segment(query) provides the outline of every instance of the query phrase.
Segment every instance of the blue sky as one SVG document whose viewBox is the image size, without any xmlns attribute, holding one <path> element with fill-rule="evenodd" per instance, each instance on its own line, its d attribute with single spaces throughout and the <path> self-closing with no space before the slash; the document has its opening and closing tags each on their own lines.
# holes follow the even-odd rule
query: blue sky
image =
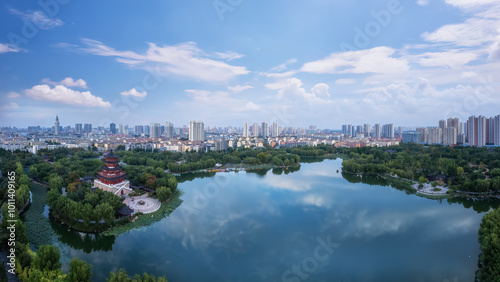
<svg viewBox="0 0 500 282">
<path fill-rule="evenodd" d="M 108 126 L 110 122 L 129 125 L 172 122 L 177 126 L 187 125 L 190 119 L 204 120 L 206 126 L 241 126 L 245 122 L 277 122 L 284 126 L 310 126 L 336 129 L 345 123 L 393 123 L 404 126 L 435 125 L 438 120 L 453 116 L 463 118 L 480 114 L 491 116 L 500 114 L 499 78 L 500 62 L 500 3 L 495 0 L 375 0 L 371 1 L 281 0 L 267 2 L 246 0 L 166 1 L 86 1 L 50 0 L 47 7 L 36 2 L 7 0 L 0 4 L 0 72 L 0 125 L 25 127 L 29 125 L 51 126 L 57 113 L 63 126 L 85 123 Z"/>
</svg>

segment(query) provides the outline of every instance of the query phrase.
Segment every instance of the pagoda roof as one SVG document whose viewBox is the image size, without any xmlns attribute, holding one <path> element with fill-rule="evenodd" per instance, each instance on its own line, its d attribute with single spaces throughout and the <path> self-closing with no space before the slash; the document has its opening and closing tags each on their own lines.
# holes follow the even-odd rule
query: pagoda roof
<svg viewBox="0 0 500 282">
<path fill-rule="evenodd" d="M 113 153 L 113 152 L 112 148 L 106 155 L 103 156 L 106 158 L 119 158 L 119 156 Z"/>
</svg>

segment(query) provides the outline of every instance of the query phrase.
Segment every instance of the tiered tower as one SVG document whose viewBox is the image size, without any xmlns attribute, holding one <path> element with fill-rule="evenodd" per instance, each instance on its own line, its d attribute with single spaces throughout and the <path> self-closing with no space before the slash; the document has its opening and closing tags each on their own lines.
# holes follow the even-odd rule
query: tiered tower
<svg viewBox="0 0 500 282">
<path fill-rule="evenodd" d="M 104 166 L 102 167 L 102 171 L 98 172 L 98 180 L 94 180 L 94 186 L 101 189 L 105 191 L 111 192 L 118 195 L 124 195 L 132 192 L 129 181 L 125 180 L 126 176 L 126 172 L 124 172 L 119 164 L 119 156 L 115 154 L 111 150 L 106 154 L 104 156 Z"/>
<path fill-rule="evenodd" d="M 119 165 L 119 156 L 115 154 L 110 149 L 110 152 L 104 156 L 105 162 L 104 160 L 104 165 L 101 172 L 98 172 L 99 178 L 101 182 L 109 185 L 118 184 L 125 181 L 126 174 Z"/>
</svg>

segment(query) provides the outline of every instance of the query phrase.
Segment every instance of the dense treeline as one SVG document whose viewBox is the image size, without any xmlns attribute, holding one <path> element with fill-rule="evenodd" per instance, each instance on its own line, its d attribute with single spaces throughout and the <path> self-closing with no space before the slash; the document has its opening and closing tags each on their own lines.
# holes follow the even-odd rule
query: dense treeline
<svg viewBox="0 0 500 282">
<path fill-rule="evenodd" d="M 389 174 L 417 181 L 430 176 L 443 175 L 452 191 L 461 190 L 459 191 L 477 192 L 500 191 L 500 149 L 468 147 L 426 146 L 411 144 L 403 144 L 387 148 L 370 147 L 347 149 L 339 149 L 340 153 L 348 154 L 350 158 L 344 160 L 342 170 L 349 173 L 366 174 Z"/>
<path fill-rule="evenodd" d="M 108 228 L 114 223 L 116 211 L 124 206 L 121 199 L 112 193 L 106 192 L 98 189 L 94 192 L 90 189 L 89 185 L 83 185 L 77 190 L 68 192 L 67 196 L 62 195 L 61 192 L 63 181 L 61 177 L 53 173 L 49 179 L 49 186 L 50 190 L 47 194 L 47 203 L 51 209 L 52 213 L 61 220 L 74 227 L 79 226 L 83 228 L 76 228 L 89 231 L 94 230 L 102 230 Z"/>
<path fill-rule="evenodd" d="M 24 172 L 20 163 L 16 164 L 14 185 L 15 187 L 15 212 L 9 212 L 8 203 L 9 198 L 8 193 L 5 194 L 6 200 L 1 207 L 2 219 L 0 229 L 0 240 L 1 246 L 7 250 L 13 248 L 15 249 L 16 265 L 18 264 L 20 268 L 27 267 L 31 264 L 32 259 L 29 253 L 29 239 L 26 232 L 26 226 L 19 216 L 18 211 L 24 207 L 29 197 L 29 190 L 31 186 L 31 182 Z M 14 234 L 15 233 L 14 241 L 10 240 L 11 231 L 8 229 L 11 224 L 8 220 L 15 220 Z M 4 188 L 8 190 L 8 185 Z"/>
<path fill-rule="evenodd" d="M 332 152 L 333 147 L 329 145 L 329 149 L 310 148 L 276 149 L 271 148 L 253 149 L 246 149 L 242 148 L 237 150 L 230 149 L 228 152 L 223 151 L 197 152 L 175 153 L 166 151 L 162 152 L 148 152 L 141 150 L 116 152 L 122 156 L 122 161 L 130 166 L 143 166 L 169 170 L 173 173 L 183 173 L 203 169 L 214 168 L 216 163 L 225 164 L 245 164 L 249 165 L 270 164 L 277 166 L 292 166 L 298 164 L 300 160 L 300 156 L 320 156 Z"/>
<path fill-rule="evenodd" d="M 500 277 L 500 209 L 495 209 L 484 216 L 480 225 L 479 234 L 479 241 L 481 250 L 481 254 L 479 256 L 478 269 L 476 272 L 476 281 L 497 281 Z"/>
</svg>

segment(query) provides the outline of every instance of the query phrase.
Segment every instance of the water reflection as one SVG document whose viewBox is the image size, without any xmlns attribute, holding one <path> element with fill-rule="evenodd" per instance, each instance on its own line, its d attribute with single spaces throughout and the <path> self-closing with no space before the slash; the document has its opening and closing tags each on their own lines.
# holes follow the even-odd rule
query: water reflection
<svg viewBox="0 0 500 282">
<path fill-rule="evenodd" d="M 475 206 L 475 201 L 457 200 L 448 204 L 414 196 L 389 187 L 384 179 L 348 175 L 342 179 L 336 171 L 341 165 L 341 160 L 301 165 L 300 170 L 285 176 L 286 171 L 267 170 L 265 175 L 261 173 L 222 173 L 226 181 L 217 181 L 218 177 L 191 179 L 187 177 L 179 187 L 183 192 L 183 204 L 168 217 L 144 230 L 136 230 L 113 239 L 115 245 L 106 252 L 85 253 L 83 248 L 73 247 L 88 241 L 77 240 L 78 244 L 68 242 L 75 250 L 73 255 L 83 258 L 93 265 L 95 281 L 103 281 L 110 271 L 122 267 L 132 274 L 146 271 L 156 275 L 167 275 L 168 281 L 280 281 L 284 271 L 312 256 L 317 244 L 317 238 L 330 237 L 341 246 L 326 260 L 318 264 L 317 270 L 310 273 L 309 281 L 443 281 L 450 278 L 450 273 L 461 281 L 473 280 L 479 251 L 477 233 L 482 215 L 478 212 L 499 203 L 480 204 L 473 210 L 461 207 L 466 205 Z M 68 237 L 81 235 L 68 232 Z"/>
<path fill-rule="evenodd" d="M 112 251 L 113 244 L 115 243 L 115 236 L 106 236 L 99 234 L 93 234 L 83 233 L 76 231 L 61 223 L 52 217 L 50 217 L 50 224 L 52 228 L 55 232 L 57 236 L 57 240 L 62 243 L 67 245 L 76 250 L 81 250 L 85 253 L 89 253 L 97 251 L 106 251 L 104 252 Z"/>
</svg>

